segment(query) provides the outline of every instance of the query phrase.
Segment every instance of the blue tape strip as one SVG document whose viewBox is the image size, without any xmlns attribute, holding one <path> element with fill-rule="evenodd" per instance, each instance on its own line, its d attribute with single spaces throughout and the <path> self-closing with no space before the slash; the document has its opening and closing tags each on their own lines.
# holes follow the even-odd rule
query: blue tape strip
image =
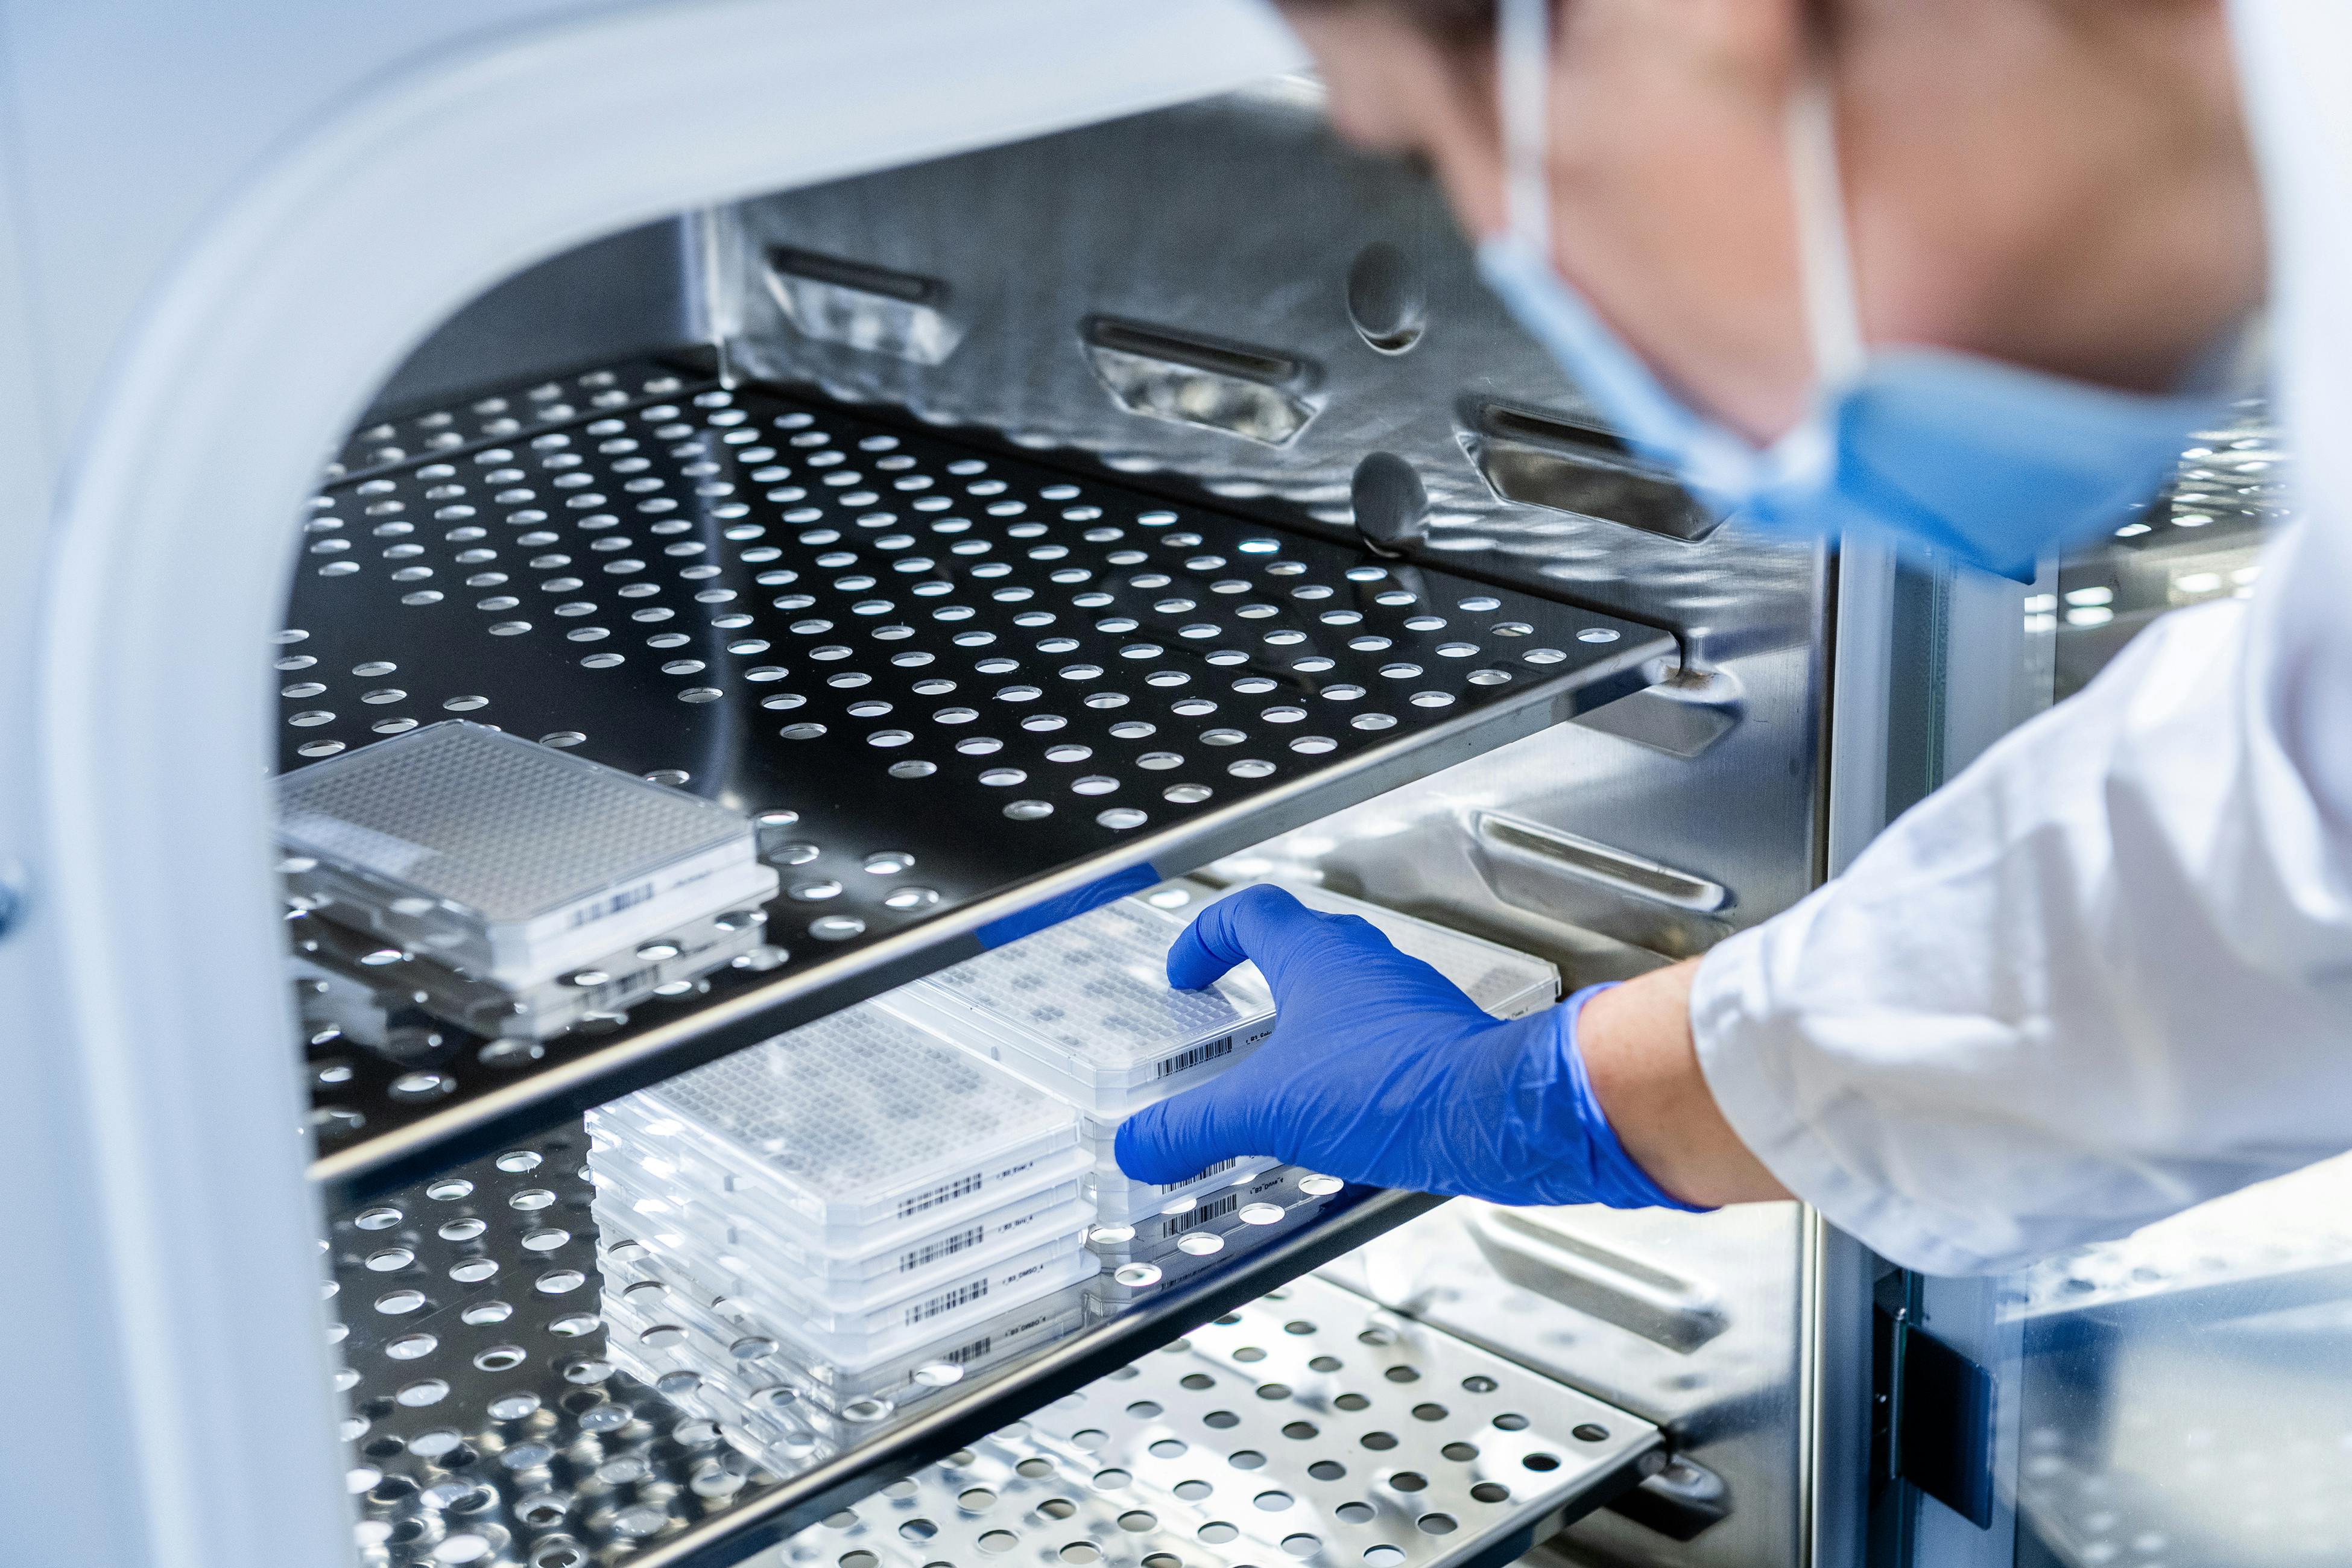
<svg viewBox="0 0 2352 1568">
<path fill-rule="evenodd" d="M 974 934 L 985 949 L 997 948 L 1121 898 L 1148 889 L 1165 879 L 1147 863 L 1114 874 L 979 928 Z"/>
</svg>

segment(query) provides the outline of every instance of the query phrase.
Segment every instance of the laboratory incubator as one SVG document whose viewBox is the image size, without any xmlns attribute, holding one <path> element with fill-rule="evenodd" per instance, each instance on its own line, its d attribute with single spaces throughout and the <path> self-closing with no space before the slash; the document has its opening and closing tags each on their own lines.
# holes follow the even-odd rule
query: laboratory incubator
<svg viewBox="0 0 2352 1568">
<path fill-rule="evenodd" d="M 1373 923 L 1502 1018 L 1686 957 L 1790 906 L 2002 731 L 2081 684 L 2149 614 L 2249 587 L 2286 462 L 2258 404 L 2185 452 L 2177 481 L 2105 543 L 2020 584 L 1861 545 L 1790 543 L 1712 512 L 1626 447 L 1496 303 L 1426 174 L 1342 146 L 1290 40 L 1248 5 L 504 4 L 337 19 L 249 6 L 201 43 L 147 36 L 96 86 L 102 8 L 16 26 L 0 205 L 23 259 L 0 268 L 6 618 L 0 995 L 17 1030 L 0 1163 L 36 1203 L 6 1321 L 45 1431 L 0 1485 L 9 1561 L 524 1567 L 1732 1568 L 1906 1563 L 2177 1568 L 2352 1562 L 2352 1440 L 2336 1373 L 2352 1320 L 2346 1176 L 2326 1166 L 2000 1280 L 1912 1276 L 1791 1203 L 1699 1215 L 1442 1203 L 1253 1155 L 1161 1185 L 1129 1180 L 1111 1152 L 1123 1117 L 1244 1063 L 1280 1023 L 1253 967 L 1197 993 L 1166 986 L 1167 946 L 1210 901 L 1262 882 Z"/>
</svg>

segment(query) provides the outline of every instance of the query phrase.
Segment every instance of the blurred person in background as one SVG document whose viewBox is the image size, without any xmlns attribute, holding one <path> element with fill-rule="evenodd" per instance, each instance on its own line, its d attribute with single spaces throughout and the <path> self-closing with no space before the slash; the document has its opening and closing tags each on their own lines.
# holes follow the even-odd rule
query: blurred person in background
<svg viewBox="0 0 2352 1568">
<path fill-rule="evenodd" d="M 2269 545 L 2256 594 L 2163 617 L 2079 694 L 2010 734 L 1798 906 L 1690 960 L 1502 1024 L 1359 920 L 1314 914 L 1276 889 L 1244 889 L 1205 910 L 1170 953 L 1171 981 L 1189 988 L 1254 959 L 1281 1005 L 1275 1037 L 1216 1082 L 1146 1109 L 1120 1130 L 1119 1162 L 1137 1179 L 1172 1182 L 1228 1156 L 1266 1153 L 1354 1180 L 1514 1202 L 1704 1207 L 1797 1195 L 1895 1261 L 1934 1273 L 1987 1272 L 2133 1229 L 2187 1205 L 2352 1146 L 2352 7 L 2298 0 L 1293 0 L 1286 13 L 1319 62 L 1342 134 L 1429 162 L 1503 300 L 1626 439 L 1749 526 L 1831 537 L 1878 536 L 1974 568 L 2030 579 L 2035 560 L 2111 529 L 2158 491 L 2192 432 L 2267 384 L 2298 454 L 2301 517 Z"/>
</svg>

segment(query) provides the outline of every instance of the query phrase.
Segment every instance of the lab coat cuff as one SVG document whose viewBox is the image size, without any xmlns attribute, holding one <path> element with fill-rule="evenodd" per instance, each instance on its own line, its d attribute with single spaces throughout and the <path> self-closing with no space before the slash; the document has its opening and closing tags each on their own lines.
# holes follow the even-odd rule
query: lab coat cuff
<svg viewBox="0 0 2352 1568">
<path fill-rule="evenodd" d="M 1806 1120 L 1800 1108 L 1794 1060 L 1795 1024 L 1775 1003 L 1769 977 L 1773 942 L 1801 937 L 1782 928 L 1804 915 L 1802 905 L 1780 920 L 1722 941 L 1703 958 L 1690 998 L 1690 1020 L 1702 1074 L 1719 1110 L 1737 1136 L 1789 1191 L 1890 1261 L 1929 1275 L 1983 1272 L 1987 1261 L 1975 1251 L 1950 1244 L 1951 1217 L 1934 1215 L 1900 1194 L 1859 1175 L 1838 1156 L 1830 1140 Z"/>
</svg>

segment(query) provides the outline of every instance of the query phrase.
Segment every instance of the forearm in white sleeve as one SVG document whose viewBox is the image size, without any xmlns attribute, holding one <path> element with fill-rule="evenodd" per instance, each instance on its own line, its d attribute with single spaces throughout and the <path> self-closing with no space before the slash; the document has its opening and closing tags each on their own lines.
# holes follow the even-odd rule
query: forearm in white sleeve
<svg viewBox="0 0 2352 1568">
<path fill-rule="evenodd" d="M 1774 921 L 1718 945 L 1699 969 L 1691 1015 L 1704 1073 L 1731 1127 L 1786 1186 L 1888 1258 L 1935 1273 L 2001 1270 L 2064 1247 L 2119 1235 L 2185 1205 L 2352 1147 L 2352 559 L 2343 529 L 2304 523 L 2272 546 L 2256 599 L 2183 610 L 2152 625 L 2084 691 L 2008 736 L 1950 784 L 1893 824 L 1841 877 Z"/>
</svg>

